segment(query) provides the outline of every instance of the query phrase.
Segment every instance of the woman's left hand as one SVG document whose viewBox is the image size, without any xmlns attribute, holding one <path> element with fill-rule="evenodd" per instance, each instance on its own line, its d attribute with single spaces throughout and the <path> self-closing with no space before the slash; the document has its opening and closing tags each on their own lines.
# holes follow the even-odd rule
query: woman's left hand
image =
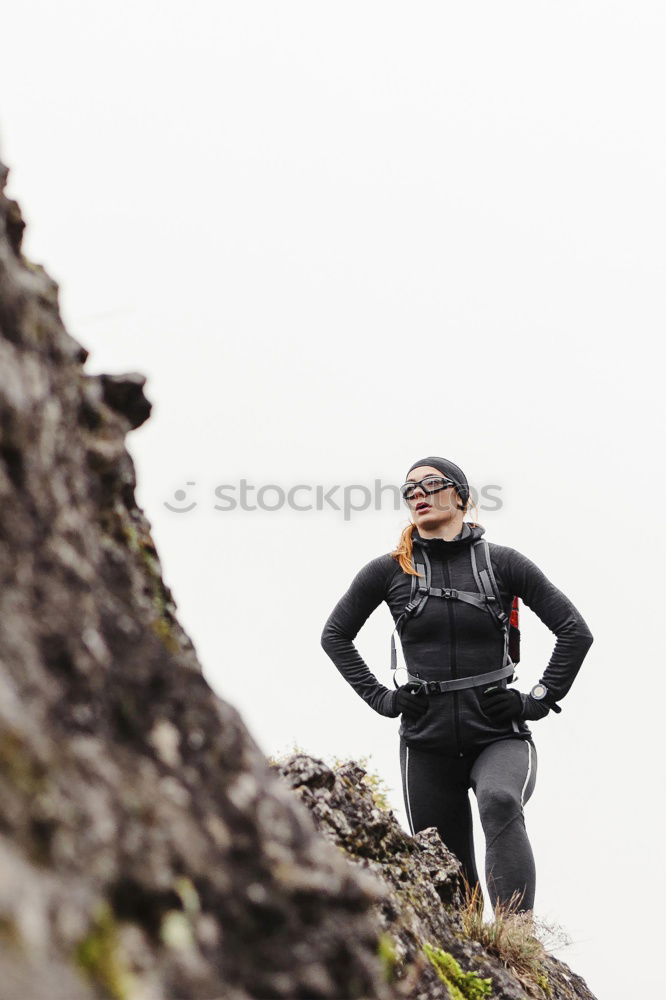
<svg viewBox="0 0 666 1000">
<path fill-rule="evenodd" d="M 507 723 L 519 719 L 522 713 L 523 705 L 520 693 L 514 689 L 494 687 L 481 693 L 481 702 L 484 712 L 494 721 L 500 724 Z"/>
</svg>

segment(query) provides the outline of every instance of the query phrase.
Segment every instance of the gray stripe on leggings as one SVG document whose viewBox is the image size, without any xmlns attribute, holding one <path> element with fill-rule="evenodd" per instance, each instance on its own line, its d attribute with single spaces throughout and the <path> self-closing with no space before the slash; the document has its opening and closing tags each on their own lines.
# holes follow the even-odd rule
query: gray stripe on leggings
<svg viewBox="0 0 666 1000">
<path fill-rule="evenodd" d="M 405 782 L 407 804 L 408 818 L 410 826 L 410 831 L 413 836 L 414 834 L 414 829 L 411 811 L 411 805 L 409 795 L 408 779 L 409 777 L 409 746 L 406 746 Z"/>
<path fill-rule="evenodd" d="M 528 763 L 527 774 L 521 792 L 521 798 L 520 803 L 522 808 L 524 801 L 524 794 L 530 778 L 531 772 L 532 760 L 531 749 L 531 745 L 529 741 L 525 741 L 528 747 Z"/>
</svg>

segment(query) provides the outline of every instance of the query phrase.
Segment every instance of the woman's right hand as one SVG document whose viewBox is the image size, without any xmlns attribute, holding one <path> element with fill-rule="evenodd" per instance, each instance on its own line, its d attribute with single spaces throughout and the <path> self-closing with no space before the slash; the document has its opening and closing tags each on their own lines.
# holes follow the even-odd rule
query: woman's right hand
<svg viewBox="0 0 666 1000">
<path fill-rule="evenodd" d="M 409 719 L 416 720 L 422 716 L 428 711 L 429 699 L 426 693 L 420 686 L 410 682 L 399 687 L 396 691 L 396 696 L 395 703 L 400 712 Z"/>
</svg>

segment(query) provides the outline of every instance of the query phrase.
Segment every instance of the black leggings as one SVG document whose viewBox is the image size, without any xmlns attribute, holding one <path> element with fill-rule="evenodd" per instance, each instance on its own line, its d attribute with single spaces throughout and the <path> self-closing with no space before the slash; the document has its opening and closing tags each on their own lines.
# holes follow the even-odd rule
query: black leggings
<svg viewBox="0 0 666 1000">
<path fill-rule="evenodd" d="M 486 842 L 485 874 L 489 894 L 493 907 L 499 901 L 508 901 L 514 891 L 523 894 L 519 910 L 533 910 L 535 890 L 535 867 L 533 853 L 526 833 L 523 808 L 534 790 L 537 767 L 536 749 L 530 741 L 518 738 L 499 739 L 465 758 L 453 758 L 407 746 L 401 737 L 400 742 L 400 759 L 405 806 L 412 835 L 428 827 L 436 827 L 442 840 L 461 862 L 465 876 L 473 887 L 478 881 L 474 852 L 472 814 L 468 791 L 471 786 L 475 793 Z"/>
</svg>

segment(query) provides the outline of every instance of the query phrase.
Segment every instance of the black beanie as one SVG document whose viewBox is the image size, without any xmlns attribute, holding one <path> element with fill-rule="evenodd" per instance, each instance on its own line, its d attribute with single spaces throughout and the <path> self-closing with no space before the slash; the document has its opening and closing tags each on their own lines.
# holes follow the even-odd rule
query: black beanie
<svg viewBox="0 0 666 1000">
<path fill-rule="evenodd" d="M 469 486 L 465 475 L 459 467 L 449 460 L 436 456 L 428 456 L 413 463 L 408 471 L 407 476 L 414 468 L 427 466 L 434 467 L 446 477 L 452 480 L 458 488 L 458 492 L 463 504 L 466 504 L 470 495 Z"/>
</svg>

